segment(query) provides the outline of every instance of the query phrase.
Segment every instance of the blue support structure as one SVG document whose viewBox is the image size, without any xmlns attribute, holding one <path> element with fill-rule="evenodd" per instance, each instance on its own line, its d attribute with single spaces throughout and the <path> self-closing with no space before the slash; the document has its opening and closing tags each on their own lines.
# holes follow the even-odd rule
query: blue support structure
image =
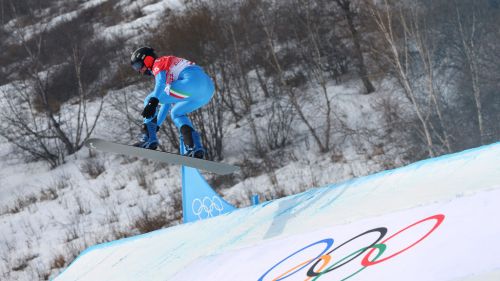
<svg viewBox="0 0 500 281">
<path fill-rule="evenodd" d="M 183 222 L 186 223 L 217 216 L 235 210 L 236 208 L 226 201 L 218 194 L 213 189 L 206 181 L 197 169 L 189 167 L 182 166 L 182 196 L 183 218 Z M 181 138 L 180 150 L 182 155 L 184 151 L 184 145 Z"/>
<path fill-rule="evenodd" d="M 254 206 L 259 204 L 260 202 L 259 195 L 257 194 L 253 194 L 255 195 L 252 195 L 251 199 L 252 203 Z"/>
</svg>

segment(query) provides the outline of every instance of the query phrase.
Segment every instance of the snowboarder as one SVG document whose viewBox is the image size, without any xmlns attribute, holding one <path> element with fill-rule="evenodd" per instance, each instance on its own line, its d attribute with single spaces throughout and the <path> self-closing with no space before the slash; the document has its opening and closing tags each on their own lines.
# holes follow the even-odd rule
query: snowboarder
<svg viewBox="0 0 500 281">
<path fill-rule="evenodd" d="M 166 56 L 158 57 L 152 47 L 141 47 L 131 53 L 131 65 L 134 70 L 144 75 L 155 76 L 155 89 L 144 99 L 144 108 L 142 112 L 144 119 L 142 139 L 133 145 L 140 147 L 155 150 L 158 145 L 157 131 L 170 110 L 170 115 L 175 125 L 179 130 L 181 138 L 185 146 L 185 155 L 197 158 L 204 158 L 205 152 L 199 133 L 195 130 L 187 114 L 207 104 L 211 99 L 214 93 L 214 83 L 201 67 L 185 59 L 173 56 Z"/>
</svg>

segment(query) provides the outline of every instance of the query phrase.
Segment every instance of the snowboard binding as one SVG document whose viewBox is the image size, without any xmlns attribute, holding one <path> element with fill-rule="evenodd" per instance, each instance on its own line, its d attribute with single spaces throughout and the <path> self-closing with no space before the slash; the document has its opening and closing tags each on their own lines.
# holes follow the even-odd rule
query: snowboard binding
<svg viewBox="0 0 500 281">
<path fill-rule="evenodd" d="M 154 150 L 156 150 L 159 144 L 157 137 L 157 133 L 159 129 L 159 127 L 154 120 L 151 122 L 145 123 L 143 126 L 143 133 L 139 142 L 133 144 L 133 146 L 149 149 Z"/>
<path fill-rule="evenodd" d="M 184 152 L 182 155 L 196 158 L 201 159 L 205 159 L 205 150 L 201 142 L 200 134 L 191 127 L 187 125 L 183 125 L 180 129 L 181 135 L 181 141 L 184 145 Z"/>
</svg>

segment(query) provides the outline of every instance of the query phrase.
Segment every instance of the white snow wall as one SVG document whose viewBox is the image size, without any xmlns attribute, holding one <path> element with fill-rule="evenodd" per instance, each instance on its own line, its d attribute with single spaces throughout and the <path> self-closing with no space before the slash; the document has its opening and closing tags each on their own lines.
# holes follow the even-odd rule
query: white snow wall
<svg viewBox="0 0 500 281">
<path fill-rule="evenodd" d="M 177 226 L 134 237 L 91 247 L 84 252 L 55 280 L 318 280 L 500 280 L 500 143 L 419 162 L 405 167 L 321 188 L 315 188 L 303 193 L 239 210 L 213 218 Z"/>
</svg>

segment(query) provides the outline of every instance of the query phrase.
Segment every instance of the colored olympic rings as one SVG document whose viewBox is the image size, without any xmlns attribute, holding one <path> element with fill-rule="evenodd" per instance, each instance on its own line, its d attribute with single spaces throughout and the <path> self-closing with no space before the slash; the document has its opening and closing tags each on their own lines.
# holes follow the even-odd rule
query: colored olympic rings
<svg viewBox="0 0 500 281">
<path fill-rule="evenodd" d="M 311 244 L 301 249 L 290 255 L 275 265 L 264 274 L 259 280 L 261 280 L 265 276 L 271 271 L 282 263 L 284 262 L 298 253 L 313 246 L 317 244 L 326 243 L 326 246 L 324 250 L 317 256 L 313 259 L 311 259 L 288 271 L 281 275 L 287 275 L 283 277 L 281 276 L 276 280 L 280 280 L 288 277 L 303 269 L 311 263 L 316 259 L 320 258 L 333 244 L 334 240 L 330 238 L 322 240 L 321 240 Z M 303 266 L 299 268 L 300 269 L 295 270 L 298 266 Z M 290 273 L 288 272 L 291 271 L 296 270 L 294 272 Z"/>
<path fill-rule="evenodd" d="M 323 272 L 321 273 L 327 273 L 341 267 L 342 266 L 348 263 L 364 253 L 367 250 L 373 247 L 384 237 L 387 232 L 387 228 L 384 227 L 378 228 L 367 231 L 354 237 L 338 246 L 326 254 L 329 255 L 336 250 L 356 239 L 372 232 L 377 232 L 379 233 L 379 237 L 373 243 L 368 246 L 364 248 L 361 248 L 365 250 L 363 250 L 356 254 L 350 259 L 343 263 L 334 267 Z M 319 274 L 314 271 L 314 269 L 317 265 L 319 263 L 319 259 L 309 270 L 307 274 L 307 275 L 312 277 L 314 276 L 318 276 Z"/>
<path fill-rule="evenodd" d="M 333 271 L 349 263 L 366 252 L 365 256 L 362 259 L 360 269 L 341 280 L 346 280 L 356 275 L 368 267 L 378 264 L 393 258 L 408 250 L 425 239 L 439 227 L 446 217 L 442 214 L 438 214 L 418 221 L 398 231 L 394 234 L 383 240 L 387 232 L 387 228 L 383 227 L 375 228 L 364 232 L 352 238 L 336 247 L 332 250 L 326 253 L 334 243 L 334 239 L 330 238 L 324 239 L 310 244 L 288 256 L 277 263 L 262 275 L 258 280 L 261 281 L 279 266 L 283 264 L 294 256 L 318 244 L 325 244 L 325 248 L 315 257 L 307 260 L 272 278 L 266 278 L 266 280 L 271 280 L 276 281 L 283 280 L 295 274 L 311 265 L 306 274 L 305 280 L 309 280 L 314 277 L 312 281 L 316 280 L 323 275 Z M 430 230 L 416 241 L 412 243 L 408 246 L 386 257 L 379 259 L 387 249 L 387 242 L 396 236 L 424 222 L 434 220 L 436 221 Z M 362 248 L 337 261 L 331 265 L 329 265 L 332 259 L 331 254 L 338 249 L 349 243 L 370 233 L 379 233 L 378 237 L 369 245 Z M 377 255 L 370 260 L 370 258 L 377 249 Z"/>
</svg>

